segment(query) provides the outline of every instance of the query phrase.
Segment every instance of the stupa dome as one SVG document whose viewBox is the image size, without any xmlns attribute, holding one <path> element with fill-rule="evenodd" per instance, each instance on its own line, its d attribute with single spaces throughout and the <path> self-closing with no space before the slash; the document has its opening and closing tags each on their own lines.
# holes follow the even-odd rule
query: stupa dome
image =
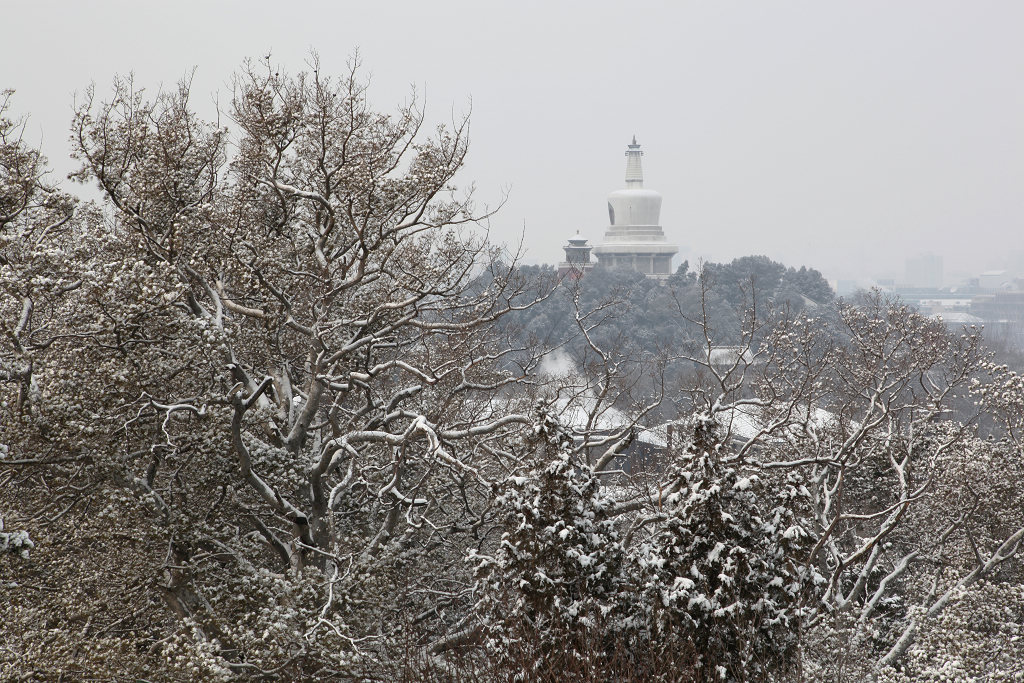
<svg viewBox="0 0 1024 683">
<path fill-rule="evenodd" d="M 628 188 L 611 192 L 608 196 L 609 224 L 613 226 L 638 225 L 650 226 L 659 225 L 660 213 L 662 202 L 662 195 L 655 190 L 640 188 Z"/>
<path fill-rule="evenodd" d="M 668 244 L 660 223 L 662 195 L 656 191 L 643 187 L 642 152 L 634 137 L 626 152 L 626 188 L 611 192 L 608 196 L 609 227 L 605 233 L 603 242 L 592 250 L 602 266 L 607 267 L 632 269 L 659 279 L 667 278 L 671 271 L 672 256 L 678 252 L 677 246 Z"/>
</svg>

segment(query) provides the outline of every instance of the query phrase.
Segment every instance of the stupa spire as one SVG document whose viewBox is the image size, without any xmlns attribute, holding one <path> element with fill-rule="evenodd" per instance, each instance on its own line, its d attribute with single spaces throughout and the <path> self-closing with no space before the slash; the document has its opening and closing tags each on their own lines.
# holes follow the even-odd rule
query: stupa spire
<svg viewBox="0 0 1024 683">
<path fill-rule="evenodd" d="M 625 178 L 627 188 L 643 188 L 643 175 L 641 159 L 643 155 L 634 135 L 625 154 L 627 160 Z"/>
</svg>

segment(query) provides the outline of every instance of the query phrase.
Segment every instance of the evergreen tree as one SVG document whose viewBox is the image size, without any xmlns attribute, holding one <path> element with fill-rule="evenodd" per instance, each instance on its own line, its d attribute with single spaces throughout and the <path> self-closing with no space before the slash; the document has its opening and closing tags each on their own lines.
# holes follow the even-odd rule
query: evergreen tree
<svg viewBox="0 0 1024 683">
<path fill-rule="evenodd" d="M 786 668 L 795 657 L 805 595 L 815 576 L 801 564 L 810 537 L 799 521 L 802 504 L 810 495 L 795 474 L 775 489 L 775 499 L 756 476 L 726 462 L 715 423 L 698 414 L 691 423 L 692 436 L 677 472 L 686 484 L 666 501 L 666 519 L 638 551 L 638 562 L 653 651 L 662 653 L 690 647 L 695 651 L 697 680 L 765 680 L 769 674 Z"/>
<path fill-rule="evenodd" d="M 612 501 L 606 497 L 594 472 L 575 455 L 571 438 L 550 411 L 550 405 L 538 405 L 533 435 L 525 445 L 531 452 L 529 473 L 508 477 L 495 503 L 503 532 L 493 557 L 471 552 L 470 560 L 476 563 L 479 597 L 476 608 L 488 652 L 499 661 L 524 661 L 536 668 L 526 679 L 543 676 L 545 671 L 580 671 L 603 665 L 593 658 L 616 653 L 615 639 L 620 637 L 630 621 L 625 616 L 628 607 L 623 576 L 623 548 L 609 512 Z"/>
</svg>

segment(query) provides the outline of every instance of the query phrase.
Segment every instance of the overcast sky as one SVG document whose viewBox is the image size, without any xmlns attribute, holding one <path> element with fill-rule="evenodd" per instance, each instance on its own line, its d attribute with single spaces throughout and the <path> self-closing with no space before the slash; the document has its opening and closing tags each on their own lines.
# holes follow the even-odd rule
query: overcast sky
<svg viewBox="0 0 1024 683">
<path fill-rule="evenodd" d="M 902 277 L 905 258 L 928 251 L 944 256 L 947 279 L 988 268 L 1024 266 L 1024 2 L 965 1 L 735 2 L 404 2 L 176 2 L 37 0 L 4 4 L 0 62 L 0 87 L 16 88 L 15 113 L 32 114 L 29 130 L 62 176 L 70 169 L 66 140 L 73 94 L 95 80 L 102 96 L 115 73 L 133 72 L 143 86 L 171 85 L 195 65 L 194 100 L 207 107 L 218 90 L 226 102 L 230 75 L 245 58 L 267 54 L 290 71 L 301 70 L 311 48 L 319 52 L 325 70 L 341 71 L 356 47 L 372 80 L 371 97 L 380 109 L 393 109 L 414 85 L 425 94 L 429 118 L 441 121 L 472 106 L 471 153 L 461 183 L 476 182 L 478 203 L 495 203 L 507 189 L 510 200 L 492 222 L 492 234 L 504 242 L 525 239 L 530 262 L 556 262 L 566 237 L 578 230 L 596 243 L 607 226 L 606 194 L 623 186 L 624 148 L 634 133 L 644 148 L 646 185 L 664 194 L 662 221 L 668 238 L 681 246 L 680 258 L 722 260 L 762 253 L 790 265 L 816 266 L 831 278 L 874 275 Z"/>
</svg>

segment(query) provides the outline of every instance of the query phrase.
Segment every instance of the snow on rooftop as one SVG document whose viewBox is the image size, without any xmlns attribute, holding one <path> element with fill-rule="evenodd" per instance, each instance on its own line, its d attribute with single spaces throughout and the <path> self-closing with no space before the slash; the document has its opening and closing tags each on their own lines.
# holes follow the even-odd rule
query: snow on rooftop
<svg viewBox="0 0 1024 683">
<path fill-rule="evenodd" d="M 934 315 L 932 317 L 947 323 L 964 324 L 974 324 L 979 325 L 983 323 L 983 319 L 965 312 L 953 311 L 949 311 Z"/>
<path fill-rule="evenodd" d="M 761 413 L 759 408 L 751 406 L 738 406 L 718 414 L 717 420 L 733 437 L 746 440 L 757 437 L 769 423 Z M 836 423 L 836 416 L 830 411 L 817 407 L 812 409 L 808 422 L 811 427 L 822 428 Z M 797 415 L 793 418 L 799 422 L 801 416 Z"/>
<path fill-rule="evenodd" d="M 710 349 L 709 359 L 710 365 L 721 366 L 731 366 L 741 359 L 743 364 L 749 364 L 753 362 L 753 354 L 749 347 L 741 346 L 723 346 Z"/>
</svg>

